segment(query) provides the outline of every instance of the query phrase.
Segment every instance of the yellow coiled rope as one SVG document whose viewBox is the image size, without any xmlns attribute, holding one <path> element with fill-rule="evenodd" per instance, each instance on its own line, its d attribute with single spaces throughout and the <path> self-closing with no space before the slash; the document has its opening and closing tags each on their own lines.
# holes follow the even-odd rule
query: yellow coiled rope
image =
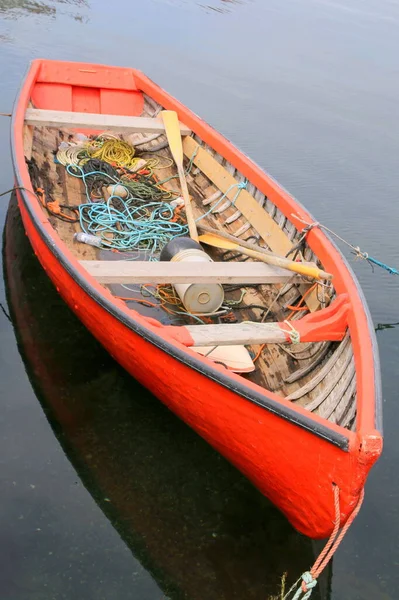
<svg viewBox="0 0 399 600">
<path fill-rule="evenodd" d="M 94 144 L 90 143 L 88 145 L 88 152 L 92 158 L 102 160 L 116 167 L 123 167 L 129 169 L 134 169 L 140 159 L 135 157 L 135 151 L 133 147 L 125 141 L 118 139 L 100 139 L 98 137 Z M 102 142 L 100 146 L 98 144 L 99 140 Z"/>
</svg>

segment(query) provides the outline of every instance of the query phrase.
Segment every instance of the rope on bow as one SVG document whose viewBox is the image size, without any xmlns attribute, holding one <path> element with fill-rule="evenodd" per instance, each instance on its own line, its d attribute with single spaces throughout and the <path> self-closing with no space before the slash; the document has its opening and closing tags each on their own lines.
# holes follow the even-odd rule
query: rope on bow
<svg viewBox="0 0 399 600">
<path fill-rule="evenodd" d="M 366 252 L 361 251 L 360 246 L 354 246 L 335 232 L 319 222 L 315 222 L 309 223 L 294 213 L 291 213 L 293 217 L 305 225 L 305 227 L 302 231 L 301 237 L 298 243 L 287 253 L 290 254 L 299 247 L 305 239 L 307 234 L 314 228 L 317 227 L 323 229 L 350 248 L 357 258 L 366 260 L 374 271 L 373 265 L 379 266 L 387 271 L 391 274 L 399 275 L 399 270 L 388 265 L 372 257 Z"/>
<path fill-rule="evenodd" d="M 333 531 L 326 545 L 310 570 L 303 573 L 290 589 L 282 600 L 308 600 L 311 596 L 313 590 L 317 584 L 317 579 L 330 561 L 344 537 L 347 531 L 358 514 L 362 505 L 364 497 L 364 489 L 362 489 L 356 506 L 344 526 L 340 529 L 340 504 L 339 497 L 340 491 L 337 485 L 333 484 L 335 514 L 334 527 Z"/>
</svg>

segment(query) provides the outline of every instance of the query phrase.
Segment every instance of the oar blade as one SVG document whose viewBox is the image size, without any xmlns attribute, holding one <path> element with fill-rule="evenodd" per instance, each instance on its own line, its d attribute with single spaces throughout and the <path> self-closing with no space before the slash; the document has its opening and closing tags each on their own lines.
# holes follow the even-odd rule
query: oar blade
<svg viewBox="0 0 399 600">
<path fill-rule="evenodd" d="M 180 127 L 177 114 L 175 111 L 163 110 L 160 114 L 162 118 L 165 128 L 166 134 L 171 152 L 173 156 L 175 162 L 178 167 L 183 164 L 183 151 L 181 138 Z"/>
<path fill-rule="evenodd" d="M 237 249 L 238 245 L 225 239 L 213 234 L 204 234 L 198 237 L 201 243 L 216 247 L 223 249 L 230 250 Z"/>
</svg>

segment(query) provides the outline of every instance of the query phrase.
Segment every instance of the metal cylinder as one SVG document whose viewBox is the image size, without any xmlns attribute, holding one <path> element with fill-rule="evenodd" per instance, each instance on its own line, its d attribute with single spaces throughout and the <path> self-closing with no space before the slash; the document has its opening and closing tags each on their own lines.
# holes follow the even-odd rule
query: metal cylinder
<svg viewBox="0 0 399 600">
<path fill-rule="evenodd" d="M 195 314 L 211 314 L 217 311 L 224 301 L 224 291 L 221 284 L 203 283 L 201 284 L 175 284 L 174 287 L 188 312 Z M 160 260 L 169 260 L 172 262 L 188 262 L 197 263 L 199 269 L 201 264 L 212 262 L 212 260 L 203 250 L 200 244 L 189 238 L 176 238 L 165 246 L 161 253 Z"/>
</svg>

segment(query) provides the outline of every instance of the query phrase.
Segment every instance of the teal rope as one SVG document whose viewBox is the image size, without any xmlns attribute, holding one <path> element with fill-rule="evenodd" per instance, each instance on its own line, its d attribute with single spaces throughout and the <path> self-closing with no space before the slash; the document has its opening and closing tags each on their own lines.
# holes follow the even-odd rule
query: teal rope
<svg viewBox="0 0 399 600">
<path fill-rule="evenodd" d="M 369 256 L 366 252 L 361 252 L 362 258 L 364 258 L 371 266 L 376 265 L 384 269 L 390 273 L 391 274 L 399 275 L 399 271 L 395 268 L 388 265 L 374 258 Z"/>
<path fill-rule="evenodd" d="M 111 195 L 107 202 L 92 203 L 86 182 L 86 177 L 102 173 L 96 171 L 85 173 L 79 165 L 67 165 L 67 173 L 83 180 L 88 202 L 79 206 L 80 226 L 85 233 L 98 236 L 104 246 L 122 251 L 135 249 L 149 250 L 152 255 L 161 250 L 163 246 L 176 237 L 188 234 L 188 226 L 170 221 L 174 213 L 174 208 L 167 202 L 155 202 L 143 203 L 142 199 L 131 197 L 124 201 L 117 195 Z M 231 202 L 234 205 L 242 189 L 246 189 L 248 181 L 233 183 L 211 208 L 203 215 L 197 218 L 197 223 L 209 215 L 228 195 L 232 189 L 237 188 L 237 192 Z M 194 152 L 190 160 L 187 172 L 190 173 L 197 152 Z M 123 185 L 119 180 L 109 177 L 117 185 Z M 123 207 L 120 211 L 115 205 L 114 199 Z M 133 201 L 142 203 L 138 207 L 132 205 Z M 131 194 L 128 186 L 123 186 L 127 191 Z"/>
<path fill-rule="evenodd" d="M 399 275 L 399 270 L 384 263 L 374 258 L 369 256 L 367 252 L 362 252 L 359 246 L 355 246 L 343 238 L 335 232 L 329 228 L 322 224 L 318 222 L 309 223 L 297 215 L 293 214 L 295 218 L 306 225 L 302 232 L 300 243 L 305 239 L 308 232 L 312 229 L 316 227 L 323 229 L 351 248 L 356 257 L 366 260 L 370 265 L 373 269 L 373 265 L 379 266 L 384 269 L 391 274 Z M 296 243 L 295 249 L 298 245 Z M 288 253 L 290 254 L 293 249 Z"/>
<path fill-rule="evenodd" d="M 123 201 L 117 196 L 111 196 L 106 203 L 88 203 L 79 206 L 80 224 L 83 231 L 89 234 L 98 236 L 104 246 L 122 251 L 134 248 L 150 251 L 151 255 L 161 250 L 164 245 L 176 237 L 184 235 L 187 231 L 187 227 L 170 221 L 174 213 L 174 209 L 170 204 L 163 202 L 153 202 L 134 207 L 131 200 Z M 112 201 L 116 199 L 123 208 L 119 210 Z"/>
<path fill-rule="evenodd" d="M 189 161 L 189 163 L 185 171 L 185 174 L 188 175 L 191 173 L 191 170 L 193 166 L 194 161 L 200 147 L 199 145 L 194 151 Z M 162 185 L 167 182 L 173 179 L 178 178 L 179 178 L 179 174 L 175 174 L 163 180 L 158 182 L 158 185 Z"/>
<path fill-rule="evenodd" d="M 237 187 L 237 191 L 234 197 L 231 201 L 232 205 L 234 206 L 236 202 L 241 191 L 242 190 L 247 188 L 248 181 L 244 180 L 243 182 L 236 183 L 231 185 L 226 191 L 219 199 L 206 213 L 195 220 L 196 223 L 206 217 L 214 211 L 217 207 L 228 195 L 231 190 Z"/>
</svg>

